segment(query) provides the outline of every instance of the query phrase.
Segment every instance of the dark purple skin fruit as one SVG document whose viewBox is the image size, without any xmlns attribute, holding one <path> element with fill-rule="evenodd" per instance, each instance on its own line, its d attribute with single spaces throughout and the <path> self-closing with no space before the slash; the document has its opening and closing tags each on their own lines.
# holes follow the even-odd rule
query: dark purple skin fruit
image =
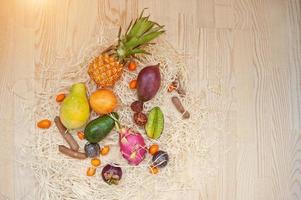
<svg viewBox="0 0 301 200">
<path fill-rule="evenodd" d="M 159 64 L 155 65 L 146 67 L 141 70 L 138 75 L 137 82 L 137 87 L 138 99 L 144 102 L 151 100 L 156 94 L 158 91 L 160 87 L 161 81 L 161 77 L 159 68 Z"/>
<path fill-rule="evenodd" d="M 168 154 L 164 151 L 161 151 L 161 150 L 157 152 L 153 155 L 152 161 L 152 165 L 156 167 L 162 168 L 166 166 L 169 160 L 169 158 Z"/>
<path fill-rule="evenodd" d="M 85 154 L 88 155 L 86 156 L 91 158 L 99 156 L 100 152 L 100 147 L 98 143 L 87 143 L 84 148 L 85 150 Z"/>
<path fill-rule="evenodd" d="M 119 182 L 122 177 L 122 169 L 119 167 L 108 164 L 103 168 L 101 175 L 102 173 L 102 175 L 103 180 L 108 184 L 111 185 L 113 184 L 118 185 Z"/>
</svg>

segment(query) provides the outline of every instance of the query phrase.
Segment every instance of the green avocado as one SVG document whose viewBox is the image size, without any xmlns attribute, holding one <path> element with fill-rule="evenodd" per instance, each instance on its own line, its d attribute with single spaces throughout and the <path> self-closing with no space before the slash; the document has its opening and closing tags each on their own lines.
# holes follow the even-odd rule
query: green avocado
<svg viewBox="0 0 301 200">
<path fill-rule="evenodd" d="M 106 137 L 111 131 L 114 128 L 115 124 L 115 120 L 107 114 L 99 117 L 89 122 L 85 128 L 85 130 L 84 131 L 86 140 L 87 140 L 91 143 L 97 143 Z M 117 113 L 114 112 L 110 114 L 113 115 L 114 118 L 118 119 L 119 117 Z"/>
</svg>

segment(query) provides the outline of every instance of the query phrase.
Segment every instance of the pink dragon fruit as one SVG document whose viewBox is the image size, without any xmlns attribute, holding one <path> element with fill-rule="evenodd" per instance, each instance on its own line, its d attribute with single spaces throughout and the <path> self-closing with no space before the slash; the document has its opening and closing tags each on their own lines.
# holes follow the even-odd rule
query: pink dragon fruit
<svg viewBox="0 0 301 200">
<path fill-rule="evenodd" d="M 140 133 L 132 131 L 133 130 L 122 128 L 119 132 L 119 139 L 120 151 L 125 159 L 128 160 L 129 164 L 133 165 L 137 165 L 141 162 L 142 162 L 145 156 L 146 152 L 146 146 L 143 138 Z"/>
</svg>

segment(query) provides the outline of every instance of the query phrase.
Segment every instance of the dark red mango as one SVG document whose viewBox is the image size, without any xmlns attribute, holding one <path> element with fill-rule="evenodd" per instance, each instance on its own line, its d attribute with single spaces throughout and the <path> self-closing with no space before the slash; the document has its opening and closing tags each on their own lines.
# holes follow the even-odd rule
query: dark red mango
<svg viewBox="0 0 301 200">
<path fill-rule="evenodd" d="M 138 99 L 144 102 L 151 100 L 156 94 L 158 91 L 160 87 L 161 81 L 161 77 L 159 68 L 159 64 L 152 66 L 148 66 L 144 68 L 139 72 L 137 82 L 137 87 Z"/>
</svg>

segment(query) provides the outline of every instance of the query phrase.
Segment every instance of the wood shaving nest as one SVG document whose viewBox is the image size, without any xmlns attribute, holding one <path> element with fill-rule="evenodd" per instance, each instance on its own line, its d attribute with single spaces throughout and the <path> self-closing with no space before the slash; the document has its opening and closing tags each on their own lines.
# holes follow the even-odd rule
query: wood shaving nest
<svg viewBox="0 0 301 200">
<path fill-rule="evenodd" d="M 23 151 L 26 158 L 21 161 L 25 167 L 29 167 L 33 170 L 37 183 L 34 198 L 46 200 L 63 199 L 92 199 L 119 199 L 176 199 L 178 193 L 182 192 L 199 191 L 207 177 L 215 176 L 217 169 L 216 165 L 217 159 L 216 148 L 218 144 L 218 137 L 224 115 L 209 108 L 218 104 L 218 99 L 209 104 L 206 100 L 207 88 L 203 90 L 202 95 L 196 96 L 187 85 L 189 74 L 184 62 L 184 55 L 179 53 L 162 37 L 153 46 L 147 47 L 151 54 L 140 58 L 138 71 L 134 72 L 124 72 L 121 80 L 115 85 L 114 90 L 118 97 L 120 105 L 117 111 L 120 115 L 122 124 L 140 131 L 146 141 L 147 145 L 158 142 L 160 149 L 168 152 L 170 159 L 168 165 L 155 175 L 150 174 L 148 167 L 152 156 L 147 155 L 144 161 L 138 166 L 130 166 L 120 155 L 118 145 L 118 135 L 114 130 L 99 144 L 111 146 L 111 151 L 107 156 L 101 157 L 102 164 L 94 177 L 86 177 L 86 168 L 90 166 L 90 158 L 82 161 L 66 157 L 58 152 L 58 144 L 66 144 L 53 124 L 49 130 L 33 129 L 31 136 L 23 146 Z M 38 77 L 34 79 L 35 92 L 34 113 L 31 117 L 31 123 L 38 121 L 42 118 L 54 119 L 59 113 L 59 104 L 55 102 L 55 97 L 58 93 L 68 91 L 71 85 L 77 82 L 85 82 L 90 93 L 96 89 L 95 85 L 89 78 L 87 74 L 87 66 L 91 60 L 112 43 L 114 34 L 101 32 L 101 37 L 92 40 L 83 47 L 77 56 L 71 55 L 58 56 L 54 63 L 46 65 L 42 63 Z M 160 106 L 165 116 L 165 129 L 158 141 L 152 141 L 146 137 L 144 130 L 134 125 L 132 118 L 133 114 L 129 105 L 137 98 L 136 92 L 128 88 L 128 84 L 145 65 L 160 63 L 162 82 L 161 88 L 155 98 L 145 104 L 147 113 L 153 106 Z M 187 91 L 187 95 L 182 100 L 184 106 L 191 112 L 191 118 L 184 121 L 171 103 L 172 94 L 167 92 L 168 85 L 175 79 L 179 75 Z M 101 169 L 107 163 L 117 163 L 121 165 L 123 172 L 123 177 L 118 186 L 109 186 L 101 179 Z M 86 141 L 79 141 L 75 132 L 72 133 L 81 146 L 81 152 Z M 92 118 L 97 117 L 92 113 Z"/>
</svg>

